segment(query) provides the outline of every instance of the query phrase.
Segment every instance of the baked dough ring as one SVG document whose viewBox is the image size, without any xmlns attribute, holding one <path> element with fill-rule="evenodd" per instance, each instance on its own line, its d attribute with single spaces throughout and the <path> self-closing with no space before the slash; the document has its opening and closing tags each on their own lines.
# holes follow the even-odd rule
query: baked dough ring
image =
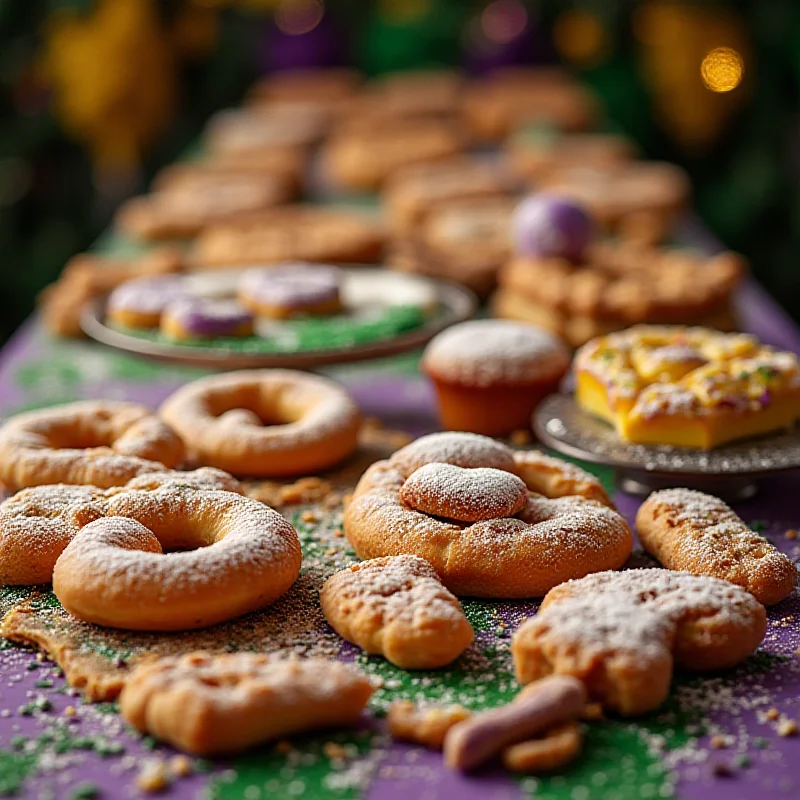
<svg viewBox="0 0 800 800">
<path fill-rule="evenodd" d="M 283 517 L 262 503 L 230 492 L 194 490 L 122 492 L 108 500 L 108 515 L 82 528 L 55 563 L 52 588 L 64 608 L 80 619 L 102 625 L 133 630 L 165 631 L 186 630 L 210 626 L 268 605 L 287 591 L 299 574 L 302 553 L 296 531 Z"/>
<path fill-rule="evenodd" d="M 184 458 L 184 446 L 178 435 L 149 408 L 135 403 L 104 401 L 81 401 L 16 415 L 0 428 L 0 479 L 11 490 L 46 484 L 86 484 L 103 488 L 122 485 L 135 476 L 177 466 Z"/>
<path fill-rule="evenodd" d="M 403 504 L 399 494 L 409 475 L 423 463 L 452 463 L 466 467 L 491 466 L 499 469 L 502 444 L 481 436 L 452 433 L 423 437 L 386 460 L 373 465 L 362 475 L 344 517 L 345 534 L 361 559 L 409 553 L 426 559 L 433 565 L 445 586 L 458 595 L 505 598 L 538 597 L 564 581 L 599 571 L 619 568 L 629 557 L 633 538 L 625 520 L 611 508 L 579 495 L 546 497 L 531 491 L 525 509 L 516 516 L 463 524 L 428 515 Z M 594 484 L 588 473 L 580 479 L 571 465 L 565 465 L 564 474 L 555 480 L 552 475 L 537 483 L 531 478 L 532 462 L 524 453 L 519 458 L 521 477 L 539 488 L 570 489 Z M 515 453 L 505 447 L 510 463 L 515 465 Z M 491 463 L 480 464 L 482 452 Z M 555 467 L 547 461 L 548 471 Z"/>
<path fill-rule="evenodd" d="M 56 561 L 81 528 L 107 514 L 109 497 L 128 490 L 167 491 L 180 489 L 219 490 L 242 493 L 242 487 L 231 475 L 212 468 L 202 468 L 191 472 L 165 471 L 145 474 L 132 479 L 123 487 L 114 487 L 104 490 L 91 486 L 57 484 L 32 487 L 21 491 L 0 504 L 0 585 L 25 585 L 50 583 Z"/>
<path fill-rule="evenodd" d="M 322 377 L 286 370 L 256 370 L 235 372 L 201 379 L 178 390 L 162 406 L 161 413 L 168 422 L 191 443 L 201 461 L 235 474 L 257 477 L 281 477 L 312 473 L 330 467 L 348 456 L 356 448 L 361 419 L 358 407 L 342 387 Z"/>
</svg>

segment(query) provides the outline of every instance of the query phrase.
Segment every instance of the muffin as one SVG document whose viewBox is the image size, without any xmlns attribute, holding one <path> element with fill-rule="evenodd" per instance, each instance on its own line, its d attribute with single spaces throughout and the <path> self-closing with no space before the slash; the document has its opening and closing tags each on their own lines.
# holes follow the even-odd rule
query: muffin
<svg viewBox="0 0 800 800">
<path fill-rule="evenodd" d="M 552 334 L 533 326 L 504 320 L 476 320 L 456 325 L 434 337 L 425 350 L 422 361 L 422 369 L 432 381 L 437 391 L 440 419 L 446 429 L 472 432 L 492 436 L 505 436 L 516 430 L 529 427 L 533 410 L 545 396 L 557 389 L 569 366 L 570 356 L 566 346 Z"/>
</svg>

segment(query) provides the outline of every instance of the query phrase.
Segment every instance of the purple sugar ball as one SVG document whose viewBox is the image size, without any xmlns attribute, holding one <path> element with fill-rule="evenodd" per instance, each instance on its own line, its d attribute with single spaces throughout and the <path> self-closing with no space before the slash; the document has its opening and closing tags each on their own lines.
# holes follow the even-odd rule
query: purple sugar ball
<svg viewBox="0 0 800 800">
<path fill-rule="evenodd" d="M 563 258 L 575 262 L 580 260 L 594 233 L 593 220 L 581 205 L 563 197 L 543 194 L 535 194 L 524 199 L 516 208 L 513 221 L 513 236 L 517 252 L 530 256 Z"/>
</svg>

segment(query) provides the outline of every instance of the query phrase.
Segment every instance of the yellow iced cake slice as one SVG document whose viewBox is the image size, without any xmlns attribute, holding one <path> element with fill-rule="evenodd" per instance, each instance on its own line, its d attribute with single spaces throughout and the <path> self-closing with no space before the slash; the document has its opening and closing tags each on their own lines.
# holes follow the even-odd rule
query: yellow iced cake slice
<svg viewBox="0 0 800 800">
<path fill-rule="evenodd" d="M 582 408 L 612 423 L 622 439 L 636 443 L 660 444 L 709 449 L 724 443 L 790 428 L 800 419 L 800 366 L 794 353 L 773 350 L 747 334 L 728 334 L 697 327 L 636 326 L 627 330 L 591 340 L 577 352 L 574 363 L 577 401 Z"/>
</svg>

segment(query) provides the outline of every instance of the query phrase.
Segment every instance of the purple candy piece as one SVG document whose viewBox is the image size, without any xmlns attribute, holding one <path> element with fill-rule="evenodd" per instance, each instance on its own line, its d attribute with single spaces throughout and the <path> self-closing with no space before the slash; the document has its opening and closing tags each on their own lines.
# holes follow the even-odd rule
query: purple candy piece
<svg viewBox="0 0 800 800">
<path fill-rule="evenodd" d="M 342 271 L 335 266 L 301 263 L 268 267 L 260 267 L 249 270 L 242 276 L 238 287 L 240 296 L 246 297 L 260 305 L 300 308 L 334 299 L 338 296 L 342 279 Z"/>
<path fill-rule="evenodd" d="M 162 312 L 168 304 L 188 295 L 185 282 L 180 276 L 170 275 L 162 275 L 132 279 L 122 284 L 112 291 L 108 300 L 107 307 L 111 310 L 128 310 L 142 313 L 155 314 Z"/>
<path fill-rule="evenodd" d="M 594 224 L 592 219 L 582 206 L 566 198 L 544 194 L 531 195 L 521 202 L 515 212 L 513 222 L 513 236 L 517 251 L 525 255 L 541 257 L 557 257 L 576 262 L 580 260 L 594 233 Z"/>
<path fill-rule="evenodd" d="M 187 333 L 199 336 L 223 336 L 239 333 L 243 326 L 251 324 L 253 320 L 252 314 L 240 305 L 237 301 L 228 299 L 196 298 L 185 297 L 171 302 L 164 312 Z"/>
</svg>

